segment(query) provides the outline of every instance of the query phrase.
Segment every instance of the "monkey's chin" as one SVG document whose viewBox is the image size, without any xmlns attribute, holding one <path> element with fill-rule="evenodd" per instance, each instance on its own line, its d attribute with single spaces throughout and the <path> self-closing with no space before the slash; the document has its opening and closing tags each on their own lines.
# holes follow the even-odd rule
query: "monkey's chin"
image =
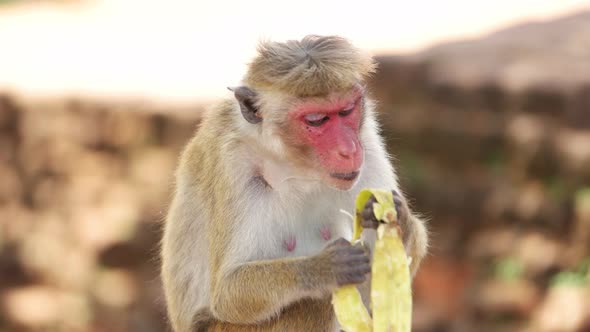
<svg viewBox="0 0 590 332">
<path fill-rule="evenodd" d="M 353 171 L 355 172 L 343 173 L 333 173 L 329 174 L 329 178 L 327 180 L 329 186 L 335 189 L 343 191 L 347 191 L 351 189 L 356 183 L 359 177 L 359 171 Z"/>
</svg>

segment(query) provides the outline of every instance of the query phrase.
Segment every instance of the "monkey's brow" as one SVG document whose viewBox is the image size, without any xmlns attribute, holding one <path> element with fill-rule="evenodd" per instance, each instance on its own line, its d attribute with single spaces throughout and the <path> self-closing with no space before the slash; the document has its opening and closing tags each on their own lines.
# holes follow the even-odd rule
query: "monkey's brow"
<svg viewBox="0 0 590 332">
<path fill-rule="evenodd" d="M 333 113 L 337 113 L 343 110 L 359 105 L 361 100 L 363 96 L 361 95 L 354 98 L 351 97 L 347 98 L 342 98 L 334 100 L 314 101 L 303 102 L 295 107 L 295 111 L 294 113 L 298 116 L 304 115 L 312 113 L 324 113 L 328 114 Z"/>
</svg>

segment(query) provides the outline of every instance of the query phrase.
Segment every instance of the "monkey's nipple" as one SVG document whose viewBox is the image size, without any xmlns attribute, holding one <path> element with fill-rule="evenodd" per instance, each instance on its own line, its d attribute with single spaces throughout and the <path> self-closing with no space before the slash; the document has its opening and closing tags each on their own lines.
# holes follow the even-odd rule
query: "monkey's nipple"
<svg viewBox="0 0 590 332">
<path fill-rule="evenodd" d="M 332 236 L 330 228 L 327 226 L 322 226 L 320 229 L 320 233 L 323 239 L 327 241 L 331 239 Z"/>
<path fill-rule="evenodd" d="M 296 245 L 296 238 L 293 236 L 291 236 L 284 241 L 284 246 L 287 251 L 291 252 L 295 249 Z"/>
</svg>

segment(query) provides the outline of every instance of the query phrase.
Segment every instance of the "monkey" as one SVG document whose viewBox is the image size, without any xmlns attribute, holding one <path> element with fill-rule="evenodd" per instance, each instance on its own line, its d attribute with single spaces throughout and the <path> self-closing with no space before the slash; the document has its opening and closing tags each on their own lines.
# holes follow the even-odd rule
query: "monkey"
<svg viewBox="0 0 590 332">
<path fill-rule="evenodd" d="M 374 218 L 370 201 L 362 212 L 363 240 L 368 249 L 350 243 L 355 196 L 364 187 L 392 189 L 413 276 L 427 251 L 428 239 L 425 221 L 410 209 L 398 185 L 398 180 L 381 136 L 373 101 L 367 91 L 365 80 L 377 70 L 373 58 L 342 37 L 309 35 L 299 40 L 261 42 L 240 86 L 229 88 L 234 95 L 220 102 L 204 114 L 196 133 L 183 150 L 175 176 L 175 190 L 164 225 L 161 247 L 161 273 L 170 324 L 175 332 L 204 331 L 338 331 L 338 326 L 331 302 L 331 292 L 344 285 L 358 285 L 366 301 L 369 286 L 370 254 L 379 222 Z"/>
</svg>

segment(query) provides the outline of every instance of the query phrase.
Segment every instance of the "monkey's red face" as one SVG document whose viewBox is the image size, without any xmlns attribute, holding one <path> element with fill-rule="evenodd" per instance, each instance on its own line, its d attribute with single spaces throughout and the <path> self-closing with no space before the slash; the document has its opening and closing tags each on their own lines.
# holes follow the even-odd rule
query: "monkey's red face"
<svg viewBox="0 0 590 332">
<path fill-rule="evenodd" d="M 322 169 L 322 177 L 328 185 L 341 190 L 348 190 L 356 183 L 363 161 L 364 152 L 359 137 L 359 133 L 362 115 L 362 91 L 356 89 L 351 93 L 346 95 L 319 101 L 315 100 L 298 104 L 294 111 L 290 112 L 291 122 L 295 128 L 294 133 L 296 140 L 306 145 L 308 153 L 311 153 L 316 165 Z"/>
</svg>

